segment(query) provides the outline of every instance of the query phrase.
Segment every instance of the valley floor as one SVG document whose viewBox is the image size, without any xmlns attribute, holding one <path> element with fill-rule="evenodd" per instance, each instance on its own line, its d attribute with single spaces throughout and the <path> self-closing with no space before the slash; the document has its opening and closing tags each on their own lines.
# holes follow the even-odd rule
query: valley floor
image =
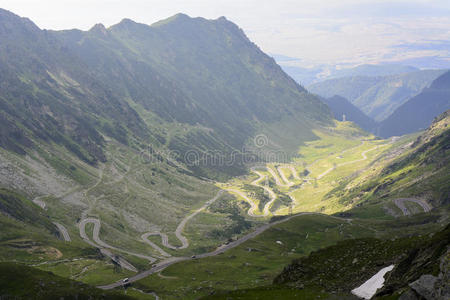
<svg viewBox="0 0 450 300">
<path fill-rule="evenodd" d="M 247 289 L 270 284 L 283 267 L 295 258 L 303 257 L 317 249 L 332 245 L 341 240 L 370 237 L 402 236 L 412 230 L 408 227 L 385 230 L 396 222 L 395 217 L 431 211 L 431 206 L 426 200 L 407 197 L 396 197 L 371 205 L 362 213 L 356 209 L 350 214 L 343 213 L 356 207 L 364 194 L 358 194 L 344 202 L 343 192 L 352 194 L 352 188 L 371 176 L 377 175 L 394 159 L 406 153 L 412 138 L 381 140 L 360 131 L 349 122 L 338 122 L 336 127 L 316 131 L 317 139 L 305 144 L 291 163 L 269 163 L 250 166 L 250 174 L 216 185 L 218 189 L 208 188 L 207 193 L 201 192 L 202 183 L 195 183 L 195 190 L 179 190 L 180 194 L 197 200 L 192 209 L 177 212 L 177 219 L 170 215 L 171 228 L 142 225 L 146 222 L 138 207 L 130 210 L 123 205 L 132 205 L 127 199 L 117 202 L 124 194 L 134 198 L 155 193 L 136 175 L 149 173 L 122 154 L 100 169 L 93 185 L 73 189 L 63 197 L 76 193 L 87 199 L 78 218 L 53 215 L 55 205 L 59 205 L 51 195 L 38 196 L 32 201 L 41 209 L 56 217 L 53 221 L 66 244 L 84 248 L 95 248 L 102 257 L 65 257 L 32 264 L 40 269 L 100 287 L 107 290 L 132 285 L 133 290 L 127 290 L 138 298 L 161 297 L 165 299 L 176 298 L 182 295 L 184 299 L 194 299 L 217 290 Z M 224 230 L 232 224 L 225 218 L 231 214 L 239 226 L 225 237 L 218 229 Z M 117 217 L 118 213 L 109 206 L 115 202 L 132 215 Z M 125 221 L 129 223 L 143 220 L 131 230 L 118 228 Z M 438 226 L 432 222 L 413 229 L 426 232 Z M 159 216 L 160 223 L 165 224 L 164 216 Z M 214 231 L 220 234 L 210 239 Z M 170 199 L 165 205 L 174 206 Z M 399 182 L 397 190 L 405 184 Z"/>
</svg>

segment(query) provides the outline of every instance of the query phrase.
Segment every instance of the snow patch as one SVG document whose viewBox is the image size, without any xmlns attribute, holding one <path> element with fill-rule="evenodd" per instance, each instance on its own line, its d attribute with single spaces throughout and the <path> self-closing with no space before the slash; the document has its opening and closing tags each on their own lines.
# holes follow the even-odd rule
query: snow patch
<svg viewBox="0 0 450 300">
<path fill-rule="evenodd" d="M 382 269 L 359 287 L 352 290 L 352 294 L 364 299 L 371 299 L 375 294 L 377 290 L 383 286 L 385 279 L 384 280 L 384 275 L 389 272 L 394 268 L 394 264 L 389 266 Z"/>
</svg>

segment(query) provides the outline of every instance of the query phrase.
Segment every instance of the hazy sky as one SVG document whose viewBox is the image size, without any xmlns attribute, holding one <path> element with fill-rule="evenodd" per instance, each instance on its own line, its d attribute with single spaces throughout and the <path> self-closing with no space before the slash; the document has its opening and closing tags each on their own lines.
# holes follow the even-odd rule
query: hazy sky
<svg viewBox="0 0 450 300">
<path fill-rule="evenodd" d="M 223 15 L 240 26 L 254 42 L 266 52 L 274 54 L 280 54 L 303 59 L 291 63 L 305 65 L 324 63 L 341 64 L 374 63 L 384 61 L 395 61 L 402 60 L 412 62 L 418 61 L 422 58 L 432 57 L 450 62 L 450 0 L 317 0 L 247 0 L 220 0 L 212 1 L 198 0 L 192 1 L 184 0 L 45 0 L 0 0 L 0 7 L 29 18 L 42 28 L 49 29 L 67 29 L 71 28 L 88 29 L 96 23 L 102 23 L 108 27 L 126 17 L 139 22 L 150 24 L 180 12 L 196 17 L 215 18 Z"/>
</svg>

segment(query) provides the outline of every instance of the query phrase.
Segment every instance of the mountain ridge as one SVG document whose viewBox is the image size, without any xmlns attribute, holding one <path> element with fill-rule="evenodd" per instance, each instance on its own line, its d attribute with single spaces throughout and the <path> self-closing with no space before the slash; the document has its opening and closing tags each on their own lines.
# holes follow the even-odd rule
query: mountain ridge
<svg viewBox="0 0 450 300">
<path fill-rule="evenodd" d="M 336 95 L 342 96 L 350 101 L 370 117 L 379 122 L 386 118 L 395 111 L 398 107 L 430 85 L 434 80 L 447 71 L 445 70 L 422 70 L 417 72 L 385 76 L 374 76 L 376 77 L 362 76 L 344 77 L 326 80 L 307 87 L 310 91 L 324 97 L 330 97 Z"/>
<path fill-rule="evenodd" d="M 444 111 L 450 109 L 450 70 L 439 77 L 431 83 L 430 87 L 426 88 L 420 93 L 403 104 L 392 113 L 388 118 L 381 122 L 377 131 L 383 137 L 396 135 L 397 136 L 407 134 L 426 129 L 432 122 L 435 117 L 439 115 Z"/>
<path fill-rule="evenodd" d="M 179 152 L 182 156 L 190 150 L 203 152 L 207 150 L 222 151 L 226 155 L 243 147 L 259 130 L 271 131 L 272 124 L 279 122 L 286 115 L 291 116 L 292 125 L 305 127 L 303 138 L 314 138 L 312 132 L 306 132 L 318 122 L 330 123 L 329 109 L 281 70 L 272 58 L 263 53 L 254 43 L 250 41 L 239 27 L 225 18 L 210 20 L 179 14 L 154 25 L 145 25 L 126 19 L 108 28 L 98 23 L 87 31 L 73 29 L 60 31 L 42 30 L 28 21 L 23 26 L 21 18 L 3 10 L 1 23 L 14 24 L 15 32 L 3 47 L 18 47 L 14 53 L 4 48 L 2 61 L 11 67 L 11 80 L 18 76 L 16 72 L 29 74 L 29 85 L 40 80 L 42 90 L 46 92 L 57 90 L 65 97 L 74 98 L 78 101 L 57 101 L 64 113 L 64 118 L 52 111 L 53 104 L 45 104 L 57 118 L 55 125 L 49 122 L 43 123 L 45 130 L 63 133 L 51 137 L 53 141 L 64 139 L 69 148 L 76 151 L 84 160 L 94 164 L 98 161 L 104 161 L 102 135 L 108 135 L 126 144 L 164 143 L 164 127 L 169 123 L 180 122 L 192 127 L 199 125 L 213 130 L 197 130 L 187 137 L 176 136 L 168 145 L 170 150 Z M 139 107 L 161 121 L 162 127 L 145 121 Z M 63 120 L 78 111 L 78 117 L 70 117 L 75 126 L 63 127 Z M 22 110 L 21 114 L 31 114 L 31 120 L 37 116 L 32 112 L 42 108 Z M 36 64 L 36 70 L 25 68 L 30 64 Z M 193 166 L 200 174 L 207 175 L 203 170 Z M 71 109 L 75 102 L 79 106 L 78 110 Z M 107 109 L 101 105 L 105 101 L 109 103 Z M 244 171 L 242 166 L 236 166 L 236 170 Z M 39 130 L 33 130 L 35 136 Z M 42 98 L 44 104 L 48 99 Z M 31 43 L 32 38 L 38 41 Z M 40 112 L 47 117 L 48 113 Z M 57 123 L 59 130 L 54 129 Z"/>
</svg>

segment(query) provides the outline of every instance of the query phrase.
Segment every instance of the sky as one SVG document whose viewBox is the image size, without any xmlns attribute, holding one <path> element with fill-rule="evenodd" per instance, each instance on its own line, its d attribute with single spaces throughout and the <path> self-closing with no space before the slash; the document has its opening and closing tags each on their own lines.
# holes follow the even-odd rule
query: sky
<svg viewBox="0 0 450 300">
<path fill-rule="evenodd" d="M 254 42 L 266 53 L 283 55 L 295 58 L 282 63 L 310 67 L 326 64 L 331 65 L 351 66 L 366 63 L 394 63 L 399 62 L 420 67 L 439 67 L 441 63 L 450 65 L 450 0 L 276 0 L 217 0 L 213 1 L 199 0 L 26 0 L 0 0 L 0 7 L 29 18 L 42 29 L 67 29 L 76 28 L 87 30 L 97 23 L 102 23 L 107 27 L 119 22 L 124 18 L 129 18 L 142 23 L 150 24 L 180 12 L 196 17 L 214 19 L 223 16 L 239 25 L 249 37 Z"/>
</svg>

